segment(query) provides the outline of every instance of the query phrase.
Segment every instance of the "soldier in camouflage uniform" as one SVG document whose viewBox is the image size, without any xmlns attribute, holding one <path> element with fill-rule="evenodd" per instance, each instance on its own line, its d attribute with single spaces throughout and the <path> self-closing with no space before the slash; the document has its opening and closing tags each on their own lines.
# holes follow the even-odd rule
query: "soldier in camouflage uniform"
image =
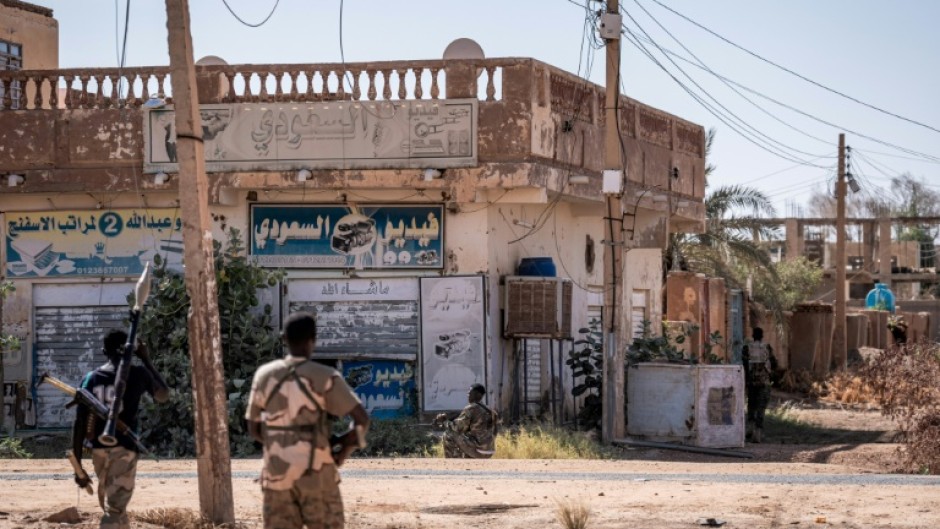
<svg viewBox="0 0 940 529">
<path fill-rule="evenodd" d="M 497 414 L 483 404 L 482 400 L 486 393 L 484 385 L 474 383 L 467 394 L 469 403 L 453 421 L 447 420 L 446 414 L 440 414 L 435 418 L 435 423 L 442 424 L 445 430 L 443 438 L 445 457 L 450 458 L 491 458 L 495 452 L 495 439 L 498 422 Z"/>
<path fill-rule="evenodd" d="M 125 529 L 130 527 L 126 509 L 134 490 L 138 454 L 136 444 L 118 431 L 117 436 L 118 444 L 113 447 L 106 447 L 99 442 L 98 437 L 104 430 L 105 422 L 92 415 L 87 408 L 79 404 L 73 428 L 73 452 L 80 464 L 84 448 L 91 448 L 94 469 L 99 481 L 98 490 L 99 503 L 104 513 L 100 521 L 100 529 Z M 131 367 L 121 405 L 119 417 L 133 432 L 137 426 L 137 414 L 141 397 L 145 393 L 151 394 L 156 402 L 165 402 L 169 397 L 169 390 L 166 383 L 152 365 L 146 348 L 139 344 L 135 352 L 143 365 Z M 80 385 L 91 393 L 101 402 L 110 408 L 114 397 L 115 378 L 128 335 L 120 330 L 112 330 L 105 336 L 103 351 L 109 363 L 87 374 Z M 84 488 L 91 480 L 75 475 L 75 482 Z"/>
<path fill-rule="evenodd" d="M 249 432 L 264 448 L 261 482 L 263 493 L 263 521 L 265 529 L 341 529 L 344 525 L 343 506 L 339 488 L 340 477 L 337 469 L 355 449 L 364 447 L 369 418 L 355 394 L 336 370 L 310 360 L 316 336 L 316 325 L 312 314 L 296 313 L 285 324 L 283 336 L 289 350 L 287 357 L 262 365 L 254 375 L 246 417 L 249 422 Z M 329 415 L 353 418 L 353 426 L 348 433 L 332 442 Z"/>
<path fill-rule="evenodd" d="M 753 330 L 753 340 L 743 348 L 742 357 L 744 368 L 747 397 L 747 424 L 751 440 L 756 443 L 762 442 L 765 410 L 769 402 L 771 390 L 771 375 L 776 370 L 777 364 L 772 348 L 768 345 L 763 343 L 763 329 L 756 326 Z"/>
</svg>

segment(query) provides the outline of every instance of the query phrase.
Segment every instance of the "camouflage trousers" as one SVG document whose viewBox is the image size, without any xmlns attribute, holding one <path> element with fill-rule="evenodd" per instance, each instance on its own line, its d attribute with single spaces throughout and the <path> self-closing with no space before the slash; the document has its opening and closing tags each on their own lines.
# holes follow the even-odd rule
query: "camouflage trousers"
<svg viewBox="0 0 940 529">
<path fill-rule="evenodd" d="M 308 529 L 344 529 L 344 516 L 342 498 L 340 493 L 336 466 L 327 463 L 320 471 L 309 470 L 297 480 L 290 490 L 263 490 L 263 529 L 300 529 L 304 526 Z"/>
<path fill-rule="evenodd" d="M 448 430 L 443 434 L 443 447 L 446 458 L 491 458 L 493 455 L 492 451 L 485 450 L 472 440 L 463 434 Z"/>
<path fill-rule="evenodd" d="M 765 411 L 769 403 L 771 393 L 771 389 L 770 385 L 758 384 L 760 385 L 751 385 L 747 387 L 747 421 L 752 424 L 755 428 L 762 429 L 764 421 Z"/>
<path fill-rule="evenodd" d="M 116 445 L 114 448 L 96 449 L 92 451 L 93 466 L 98 480 L 98 499 L 104 513 L 100 522 L 100 529 L 129 529 L 130 525 L 126 510 L 134 490 L 138 453 Z"/>
</svg>

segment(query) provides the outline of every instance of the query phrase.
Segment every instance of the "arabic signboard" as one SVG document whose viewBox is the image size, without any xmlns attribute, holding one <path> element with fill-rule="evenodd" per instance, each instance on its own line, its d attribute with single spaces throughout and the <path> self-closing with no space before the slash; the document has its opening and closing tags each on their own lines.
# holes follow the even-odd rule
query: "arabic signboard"
<svg viewBox="0 0 940 529">
<path fill-rule="evenodd" d="M 250 224 L 251 231 L 250 254 L 253 261 L 262 266 L 291 268 L 438 269 L 443 267 L 443 205 L 371 205 L 367 206 L 315 205 L 267 205 L 255 204 L 251 206 Z"/>
<path fill-rule="evenodd" d="M 207 171 L 226 171 L 322 169 L 442 168 L 475 166 L 477 158 L 477 99 L 457 100 L 361 102 L 340 101 L 336 102 L 271 104 L 265 103 L 200 105 Z M 167 108 L 144 110 L 145 172 L 178 172 L 174 110 Z"/>
<path fill-rule="evenodd" d="M 342 374 L 347 383 L 354 391 L 371 417 L 381 419 L 391 419 L 411 416 L 415 415 L 415 388 L 413 364 L 409 362 L 382 360 L 356 361 L 343 360 L 342 365 Z"/>
<path fill-rule="evenodd" d="M 152 262 L 156 253 L 165 259 L 170 267 L 181 268 L 182 254 L 181 222 L 178 209 L 128 209 L 87 211 L 5 212 L 6 271 L 10 277 L 139 276 L 147 262 Z"/>
<path fill-rule="evenodd" d="M 433 278 L 420 278 L 422 381 L 423 407 L 424 411 L 444 411 L 461 409 L 467 404 L 467 391 L 473 383 L 485 383 L 485 322 L 484 281 L 482 276 L 448 276 Z"/>
</svg>

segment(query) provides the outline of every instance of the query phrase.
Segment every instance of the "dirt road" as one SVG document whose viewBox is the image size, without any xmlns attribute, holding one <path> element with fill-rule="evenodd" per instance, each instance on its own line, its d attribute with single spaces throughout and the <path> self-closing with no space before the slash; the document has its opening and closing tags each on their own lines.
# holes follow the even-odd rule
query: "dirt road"
<svg viewBox="0 0 940 529">
<path fill-rule="evenodd" d="M 759 528 L 783 527 L 902 528 L 940 528 L 940 478 L 880 473 L 875 461 L 883 461 L 891 445 L 861 445 L 827 449 L 764 445 L 757 448 L 755 460 L 745 461 L 644 450 L 629 451 L 621 461 L 524 461 L 512 460 L 464 461 L 429 459 L 379 459 L 351 461 L 345 468 L 342 486 L 349 528 L 468 528 L 560 527 L 553 518 L 557 499 L 581 501 L 593 510 L 591 528 L 650 527 L 670 529 L 696 527 L 696 519 L 710 517 L 727 521 L 726 527 Z M 64 461 L 50 460 L 0 460 L 0 512 L 0 528 L 47 529 L 53 525 L 38 521 L 41 516 L 76 504 L 77 492 Z M 131 505 L 135 512 L 157 507 L 198 508 L 194 460 L 158 462 L 142 461 L 139 468 L 138 489 Z M 261 494 L 255 479 L 260 464 L 259 460 L 237 460 L 233 465 L 237 517 L 251 527 L 259 525 Z M 98 507 L 92 497 L 81 495 L 79 507 L 82 512 L 95 513 Z M 84 526 L 94 527 L 94 516 L 89 516 Z"/>
</svg>

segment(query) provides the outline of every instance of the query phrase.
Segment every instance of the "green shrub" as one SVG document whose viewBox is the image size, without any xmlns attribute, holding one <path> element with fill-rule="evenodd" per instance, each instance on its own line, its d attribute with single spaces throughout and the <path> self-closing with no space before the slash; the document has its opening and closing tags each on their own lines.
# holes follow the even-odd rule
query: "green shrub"
<svg viewBox="0 0 940 529">
<path fill-rule="evenodd" d="M 279 338 L 272 319 L 272 307 L 266 305 L 259 312 L 258 290 L 277 285 L 284 273 L 264 269 L 249 262 L 238 230 L 230 229 L 228 242 L 224 249 L 216 242 L 215 257 L 225 389 L 232 454 L 238 456 L 250 455 L 258 452 L 248 434 L 244 416 L 253 374 L 258 366 L 279 356 Z M 174 457 L 193 456 L 195 448 L 193 406 L 187 320 L 189 300 L 182 275 L 157 262 L 152 293 L 140 322 L 141 339 L 148 345 L 155 366 L 173 390 L 170 401 L 161 404 L 149 403 L 142 406 L 141 437 L 145 444 L 160 455 Z"/>
<path fill-rule="evenodd" d="M 22 438 L 7 437 L 0 439 L 0 459 L 29 459 L 33 456 L 23 445 Z"/>
</svg>

